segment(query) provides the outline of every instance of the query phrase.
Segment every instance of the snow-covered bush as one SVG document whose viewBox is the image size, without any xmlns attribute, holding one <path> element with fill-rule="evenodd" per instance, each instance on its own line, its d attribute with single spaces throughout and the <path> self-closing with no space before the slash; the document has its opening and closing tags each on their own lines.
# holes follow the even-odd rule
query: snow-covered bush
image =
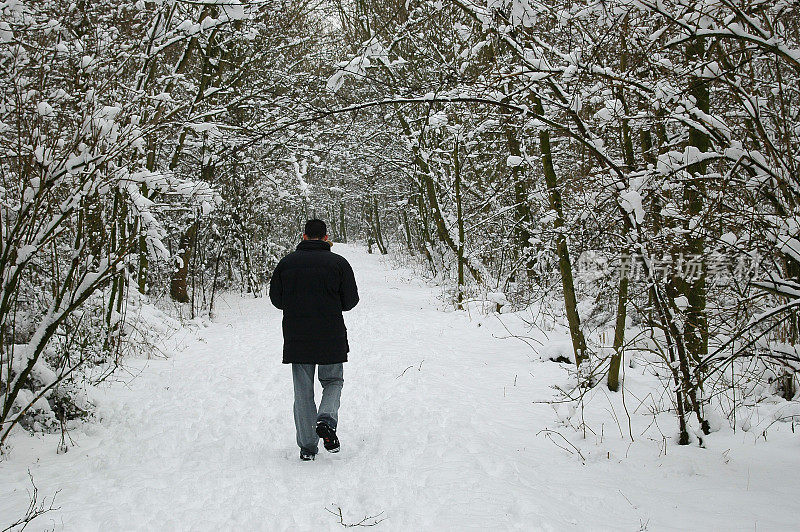
<svg viewBox="0 0 800 532">
<path fill-rule="evenodd" d="M 54 1 L 26 3 L 9 2 L 2 5 L 0 55 L 2 70 L 0 144 L 6 156 L 1 162 L 0 217 L 3 221 L 0 254 L 0 363 L 2 370 L 0 377 L 0 445 L 16 424 L 25 421 L 29 426 L 47 428 L 52 422 L 52 409 L 47 396 L 69 377 L 88 365 L 111 362 L 120 346 L 130 274 L 144 258 L 162 260 L 170 256 L 162 240 L 165 234 L 152 200 L 141 192 L 147 189 L 209 205 L 215 202 L 214 194 L 207 185 L 189 182 L 171 173 L 148 170 L 144 146 L 157 127 L 135 107 L 123 103 L 131 99 L 131 88 L 124 83 L 132 52 L 153 23 L 133 16 L 134 3 L 100 3 L 89 5 Z M 61 413 L 83 411 L 80 400 L 63 387 L 52 399 Z M 118 29 L 125 20 L 126 33 Z"/>
</svg>

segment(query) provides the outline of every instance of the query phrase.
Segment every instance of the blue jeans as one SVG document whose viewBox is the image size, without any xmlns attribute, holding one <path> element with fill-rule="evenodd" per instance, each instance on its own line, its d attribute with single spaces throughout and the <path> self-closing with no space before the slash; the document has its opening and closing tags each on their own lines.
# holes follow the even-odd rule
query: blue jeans
<svg viewBox="0 0 800 532">
<path fill-rule="evenodd" d="M 303 450 L 314 454 L 318 452 L 319 437 L 316 433 L 316 423 L 323 420 L 335 429 L 338 422 L 338 412 L 343 381 L 343 363 L 318 365 L 318 377 L 323 389 L 321 401 L 318 410 L 315 403 L 314 392 L 314 380 L 315 364 L 292 364 L 292 369 L 294 389 L 294 416 L 298 446 Z"/>
</svg>

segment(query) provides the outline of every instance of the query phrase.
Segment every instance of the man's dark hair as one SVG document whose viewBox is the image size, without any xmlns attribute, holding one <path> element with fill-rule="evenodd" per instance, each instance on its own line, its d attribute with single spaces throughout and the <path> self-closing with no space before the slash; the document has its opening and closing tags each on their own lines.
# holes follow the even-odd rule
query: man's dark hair
<svg viewBox="0 0 800 532">
<path fill-rule="evenodd" d="M 324 238 L 327 233 L 327 228 L 325 222 L 318 219 L 312 219 L 307 221 L 305 225 L 304 234 L 310 239 L 320 239 Z"/>
</svg>

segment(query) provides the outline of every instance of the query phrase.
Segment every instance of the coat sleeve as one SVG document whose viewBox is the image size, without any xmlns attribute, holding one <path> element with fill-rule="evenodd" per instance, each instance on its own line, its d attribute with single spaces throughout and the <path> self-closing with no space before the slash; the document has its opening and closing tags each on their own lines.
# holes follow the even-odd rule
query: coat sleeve
<svg viewBox="0 0 800 532">
<path fill-rule="evenodd" d="M 275 269 L 270 280 L 269 295 L 271 301 L 274 306 L 279 309 L 283 309 L 283 302 L 282 298 L 283 294 L 283 289 L 281 277 L 281 263 L 279 263 Z"/>
<path fill-rule="evenodd" d="M 341 289 L 341 302 L 343 311 L 348 311 L 355 307 L 359 301 L 358 291 L 353 271 L 351 267 L 347 261 L 343 261 L 343 273 Z"/>
</svg>

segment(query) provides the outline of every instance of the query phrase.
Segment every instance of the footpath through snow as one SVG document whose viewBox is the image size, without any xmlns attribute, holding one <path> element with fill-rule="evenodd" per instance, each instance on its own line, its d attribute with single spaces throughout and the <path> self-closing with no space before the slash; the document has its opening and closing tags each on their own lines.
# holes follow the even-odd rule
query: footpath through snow
<svg viewBox="0 0 800 532">
<path fill-rule="evenodd" d="M 605 435 L 582 440 L 579 434 L 558 425 L 553 407 L 535 402 L 552 398 L 551 385 L 566 378 L 559 364 L 541 361 L 525 343 L 510 338 L 495 318 L 471 321 L 465 312 L 443 311 L 436 289 L 354 247 L 338 245 L 333 249 L 351 260 L 359 285 L 362 303 L 346 316 L 352 352 L 347 364 L 340 416 L 341 454 L 320 453 L 315 463 L 300 463 L 294 440 L 290 368 L 280 364 L 280 313 L 264 298 L 228 298 L 219 305 L 220 317 L 183 351 L 166 360 L 131 361 L 128 383 L 111 385 L 100 393 L 102 421 L 72 432 L 75 444 L 67 454 L 56 455 L 57 436 L 16 436 L 8 459 L 0 463 L 0 528 L 22 515 L 28 503 L 28 468 L 43 497 L 58 492 L 55 511 L 37 519 L 29 529 L 86 530 L 331 530 L 358 523 L 386 530 L 791 530 L 800 526 L 798 441 L 787 437 L 782 444 L 758 446 L 751 435 L 738 435 L 706 449 L 669 445 L 659 457 L 659 443 L 623 440 L 616 425 L 604 425 Z M 583 453 L 583 458 L 557 435 L 536 434 L 547 428 L 557 429 Z"/>
</svg>

